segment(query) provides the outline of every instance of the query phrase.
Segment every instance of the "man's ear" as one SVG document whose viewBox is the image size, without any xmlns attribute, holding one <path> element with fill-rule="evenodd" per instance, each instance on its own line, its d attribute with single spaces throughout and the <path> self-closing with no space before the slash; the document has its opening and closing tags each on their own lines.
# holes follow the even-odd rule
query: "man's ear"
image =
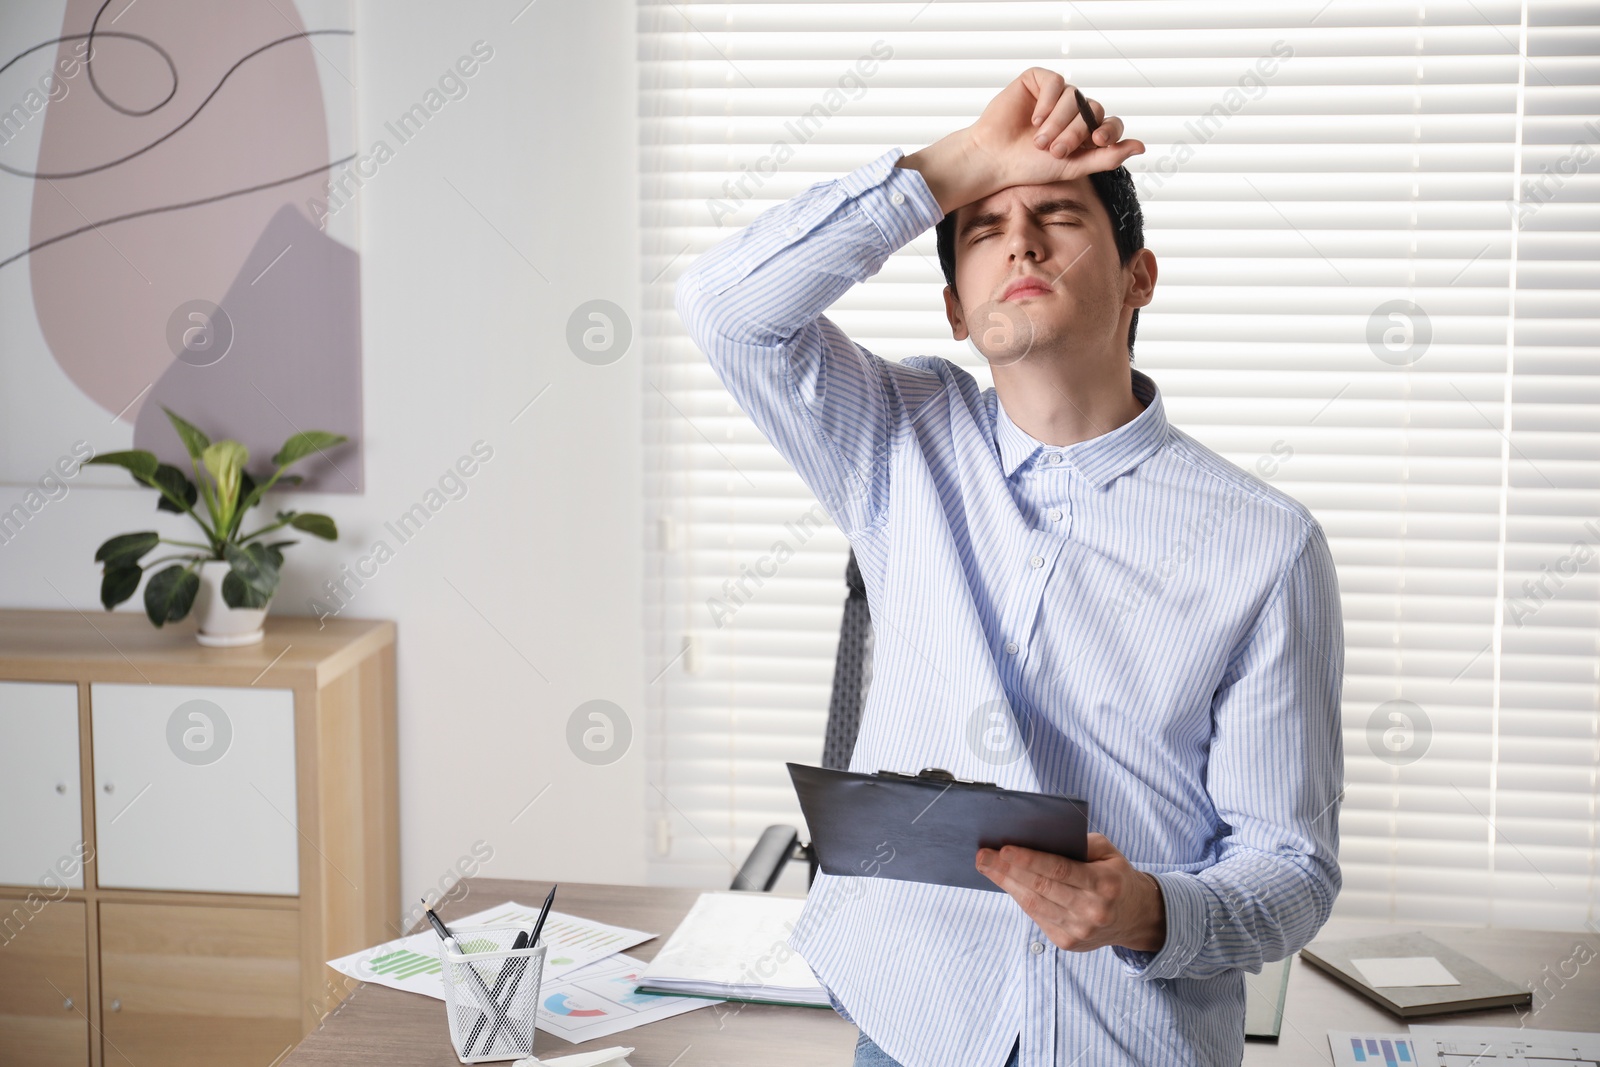
<svg viewBox="0 0 1600 1067">
<path fill-rule="evenodd" d="M 1152 302 L 1158 272 L 1156 257 L 1149 248 L 1142 248 L 1137 251 L 1125 270 L 1131 271 L 1131 281 L 1124 303 L 1125 307 L 1137 308 L 1146 306 Z"/>
<path fill-rule="evenodd" d="M 952 287 L 948 285 L 943 289 L 943 294 L 948 320 L 952 330 L 953 339 L 959 341 L 966 340 L 969 333 L 960 304 Z"/>
</svg>

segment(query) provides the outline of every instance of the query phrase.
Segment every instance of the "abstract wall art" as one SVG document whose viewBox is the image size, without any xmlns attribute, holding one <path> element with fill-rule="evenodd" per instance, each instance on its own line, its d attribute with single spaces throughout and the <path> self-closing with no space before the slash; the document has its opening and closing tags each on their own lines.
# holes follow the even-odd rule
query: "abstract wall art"
<svg viewBox="0 0 1600 1067">
<path fill-rule="evenodd" d="M 176 410 L 211 435 L 237 438 L 250 448 L 255 470 L 297 429 L 345 433 L 351 442 L 305 462 L 305 490 L 356 493 L 363 491 L 360 262 L 355 204 L 326 208 L 356 156 L 353 0 L 31 0 L 0 5 L 0 482 L 31 483 L 82 439 L 99 452 L 142 447 L 185 469 L 189 461 L 161 408 Z M 110 470 L 87 469 L 85 484 L 127 484 Z"/>
</svg>

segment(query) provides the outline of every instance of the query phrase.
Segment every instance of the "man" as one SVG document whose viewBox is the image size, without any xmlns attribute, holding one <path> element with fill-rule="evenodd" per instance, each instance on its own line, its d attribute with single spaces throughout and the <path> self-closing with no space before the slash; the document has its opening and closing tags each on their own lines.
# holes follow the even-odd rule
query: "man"
<svg viewBox="0 0 1600 1067">
<path fill-rule="evenodd" d="M 1052 71 L 1031 67 L 995 97 L 975 123 L 908 157 L 896 149 L 840 179 L 817 183 L 706 252 L 676 283 L 675 307 L 730 393 L 804 479 L 853 545 L 873 609 L 875 667 L 850 770 L 945 768 L 958 777 L 1086 799 L 1092 828 L 1084 863 L 1012 846 L 973 857 L 1004 894 L 894 880 L 892 840 L 860 878 L 819 874 L 791 940 L 861 1035 L 855 1063 L 922 1067 L 1240 1063 L 1245 974 L 1297 951 L 1325 922 L 1339 888 L 1337 817 L 1343 771 L 1340 725 L 1343 637 L 1337 582 L 1323 530 L 1303 506 L 1168 424 L 1155 382 L 1130 366 L 1135 311 L 1151 301 L 1157 272 L 1123 160 L 1145 149 L 1089 99 L 1098 127 L 1091 138 L 1073 87 Z M 948 325 L 989 359 L 996 386 L 983 391 L 960 366 L 933 356 L 890 362 L 857 345 L 821 312 L 933 223 L 938 223 Z"/>
</svg>

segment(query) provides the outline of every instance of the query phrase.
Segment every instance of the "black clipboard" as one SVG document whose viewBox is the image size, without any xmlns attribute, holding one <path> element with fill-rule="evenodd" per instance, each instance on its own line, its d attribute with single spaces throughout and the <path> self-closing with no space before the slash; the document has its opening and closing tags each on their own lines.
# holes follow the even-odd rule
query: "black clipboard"
<svg viewBox="0 0 1600 1067">
<path fill-rule="evenodd" d="M 787 766 L 811 834 L 811 846 L 821 870 L 831 875 L 887 878 L 998 892 L 1004 891 L 974 866 L 977 850 L 1013 844 L 1079 860 L 1086 859 L 1088 804 L 1082 799 L 1004 788 L 992 783 L 957 779 L 940 768 L 925 768 L 915 775 L 882 770 L 872 774 L 833 770 L 788 762 Z"/>
</svg>

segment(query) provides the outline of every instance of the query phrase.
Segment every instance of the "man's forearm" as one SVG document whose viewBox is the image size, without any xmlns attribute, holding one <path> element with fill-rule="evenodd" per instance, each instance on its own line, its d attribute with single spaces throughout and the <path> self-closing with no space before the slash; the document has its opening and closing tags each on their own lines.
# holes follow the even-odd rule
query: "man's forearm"
<svg viewBox="0 0 1600 1067">
<path fill-rule="evenodd" d="M 782 346 L 836 302 L 852 285 L 876 273 L 889 256 L 937 222 L 922 182 L 907 175 L 895 175 L 887 154 L 835 180 L 815 183 L 787 201 L 767 208 L 748 226 L 705 251 L 675 283 L 674 303 L 690 334 L 715 362 L 722 354 L 722 341 L 765 347 Z"/>
<path fill-rule="evenodd" d="M 966 129 L 955 132 L 919 151 L 904 156 L 896 162 L 897 167 L 917 170 L 924 179 L 942 211 L 947 215 L 963 205 L 975 202 L 1002 188 L 981 162 L 981 158 L 974 150 Z"/>
<path fill-rule="evenodd" d="M 1167 935 L 1165 902 L 1159 881 L 1147 872 L 1139 871 L 1140 884 L 1145 891 L 1142 895 L 1141 920 L 1130 937 L 1122 942 L 1125 947 L 1137 951 L 1156 953 L 1164 947 Z"/>
</svg>

